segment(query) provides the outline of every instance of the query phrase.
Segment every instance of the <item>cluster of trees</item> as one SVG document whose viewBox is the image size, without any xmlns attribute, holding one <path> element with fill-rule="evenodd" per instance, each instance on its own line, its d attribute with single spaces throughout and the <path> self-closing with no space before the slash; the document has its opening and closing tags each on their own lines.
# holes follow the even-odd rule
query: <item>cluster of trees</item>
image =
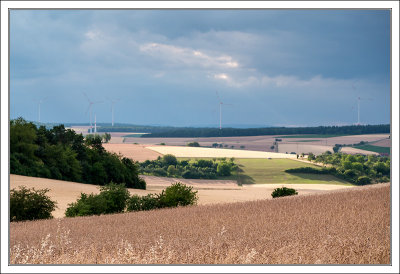
<svg viewBox="0 0 400 274">
<path fill-rule="evenodd" d="M 198 199 L 197 192 L 190 187 L 178 182 L 173 184 L 158 194 L 149 194 L 143 197 L 136 195 L 130 196 L 129 190 L 122 184 L 116 184 L 112 183 L 100 187 L 100 194 L 88 194 L 81 193 L 81 197 L 76 202 L 69 204 L 65 212 L 66 217 L 86 216 L 95 215 L 119 213 L 125 212 L 147 210 L 162 208 L 195 205 Z M 19 221 L 45 219 L 49 219 L 53 218 L 52 213 L 55 209 L 57 203 L 47 196 L 48 189 L 28 189 L 24 187 L 10 190 L 10 222 Z"/>
<path fill-rule="evenodd" d="M 336 126 L 303 127 L 293 128 L 280 127 L 260 128 L 249 128 L 245 129 L 235 128 L 225 128 L 221 129 L 217 128 L 169 128 L 165 130 L 150 130 L 151 134 L 142 135 L 142 138 L 161 137 L 218 137 L 241 136 L 279 135 L 303 134 L 336 135 L 353 135 L 362 134 L 385 133 L 390 133 L 390 124 L 384 125 L 370 125 Z"/>
<path fill-rule="evenodd" d="M 74 203 L 70 204 L 65 213 L 66 217 L 86 216 L 95 215 L 119 213 L 125 212 L 149 210 L 161 208 L 195 205 L 198 199 L 197 191 L 193 191 L 193 188 L 185 185 L 178 182 L 173 184 L 158 194 L 150 194 L 143 196 L 135 195 L 131 196 L 124 185 L 111 183 L 100 188 L 100 193 L 87 195 L 88 194 L 81 193 L 81 197 Z"/>
<path fill-rule="evenodd" d="M 145 189 L 146 185 L 145 181 L 138 176 L 139 170 L 138 166 L 131 159 L 122 157 L 114 153 L 110 153 L 105 150 L 102 145 L 102 138 L 98 135 L 88 135 L 85 139 L 82 134 L 76 134 L 74 130 L 65 129 L 64 125 L 55 126 L 51 129 L 46 129 L 45 125 L 38 128 L 32 123 L 28 122 L 21 118 L 10 121 L 10 172 L 14 174 L 63 180 L 93 184 L 104 185 L 112 181 L 118 183 L 125 184 L 127 187 Z"/>
<path fill-rule="evenodd" d="M 390 181 L 390 158 L 386 156 L 367 155 L 352 155 L 340 153 L 332 153 L 328 151 L 320 155 L 316 156 L 309 154 L 309 160 L 322 163 L 331 166 L 331 167 L 320 170 L 315 169 L 306 171 L 302 168 L 289 170 L 287 172 L 313 173 L 324 174 L 330 174 L 355 184 L 362 185 L 373 183 L 386 182 Z"/>
<path fill-rule="evenodd" d="M 190 160 L 179 160 L 173 155 L 168 154 L 153 161 L 147 160 L 144 162 L 140 163 L 140 172 L 143 174 L 166 177 L 166 176 L 171 177 L 191 179 L 215 179 L 218 177 L 230 176 L 233 171 L 237 169 L 237 165 L 232 161 L 235 159 L 226 160 L 225 158 L 219 159 L 207 160 L 201 159 L 189 161 Z"/>
<path fill-rule="evenodd" d="M 187 144 L 187 146 L 192 147 L 200 147 L 200 144 L 197 142 L 191 142 Z"/>
<path fill-rule="evenodd" d="M 30 189 L 22 186 L 17 189 L 11 189 L 10 194 L 10 222 L 17 221 L 31 220 L 44 219 L 49 219 L 53 218 L 51 213 L 55 210 L 56 206 L 56 202 L 51 200 L 46 194 L 50 189 L 41 189 L 37 190 L 34 188 Z"/>
</svg>

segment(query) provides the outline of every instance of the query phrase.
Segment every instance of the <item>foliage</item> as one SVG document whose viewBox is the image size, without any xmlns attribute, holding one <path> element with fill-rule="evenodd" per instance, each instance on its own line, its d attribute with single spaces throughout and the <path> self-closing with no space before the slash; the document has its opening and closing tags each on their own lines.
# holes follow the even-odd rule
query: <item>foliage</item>
<svg viewBox="0 0 400 274">
<path fill-rule="evenodd" d="M 159 194 L 149 194 L 145 196 L 134 195 L 128 200 L 128 204 L 127 211 L 136 211 L 151 210 L 159 208 L 173 207 L 182 206 L 195 205 L 198 199 L 197 191 L 193 191 L 193 187 L 187 186 L 179 182 L 175 183 L 168 187 Z"/>
<path fill-rule="evenodd" d="M 314 154 L 310 152 L 308 155 L 308 160 L 311 161 L 316 159 Z"/>
<path fill-rule="evenodd" d="M 331 174 L 337 177 L 348 181 L 354 184 L 363 185 L 372 183 L 385 182 L 389 181 L 390 175 L 390 158 L 386 156 L 381 156 L 371 155 L 367 156 L 363 155 L 351 155 L 340 153 L 330 153 L 326 152 L 316 157 L 315 161 L 334 166 L 335 170 L 331 169 Z"/>
<path fill-rule="evenodd" d="M 78 201 L 70 204 L 65 213 L 66 217 L 84 216 L 117 213 L 123 212 L 126 207 L 127 201 L 129 198 L 129 193 L 124 185 L 110 183 L 110 184 L 100 187 L 100 194 L 93 194 L 93 193 L 89 195 L 82 193 L 80 199 L 76 200 Z"/>
<path fill-rule="evenodd" d="M 128 203 L 127 211 L 145 211 L 160 208 L 159 197 L 158 199 L 159 196 L 155 194 L 149 194 L 144 196 L 134 195 L 129 199 L 127 205 Z"/>
<path fill-rule="evenodd" d="M 285 172 L 290 173 L 303 173 L 320 174 L 331 174 L 335 172 L 337 170 L 334 168 L 325 168 L 319 169 L 311 167 L 302 167 L 298 168 L 294 168 L 285 170 Z"/>
<path fill-rule="evenodd" d="M 211 160 L 199 159 L 190 161 L 186 160 L 178 160 L 175 156 L 166 154 L 161 158 L 152 161 L 148 160 L 144 162 L 140 163 L 140 171 L 142 174 L 146 174 L 165 177 L 165 176 L 190 179 L 215 179 L 219 176 L 223 177 L 230 176 L 233 170 L 235 170 L 236 166 L 232 159 L 228 161 L 225 159 L 221 159 L 213 161 Z"/>
<path fill-rule="evenodd" d="M 310 136 L 320 137 L 335 136 L 368 134 L 379 133 L 390 133 L 390 127 L 389 123 L 384 125 L 362 125 L 340 126 L 330 126 L 308 127 L 279 127 L 257 128 L 248 128 L 244 129 L 238 128 L 191 128 L 187 127 L 173 128 L 175 127 L 167 128 L 151 128 L 147 131 L 140 131 L 143 132 L 152 132 L 143 136 L 143 138 L 164 137 L 190 137 L 194 138 L 199 137 L 217 137 L 240 136 L 250 136 L 275 135 L 314 134 Z M 101 128 L 105 131 L 111 131 L 111 128 Z"/>
<path fill-rule="evenodd" d="M 22 186 L 18 189 L 20 190 L 11 189 L 10 194 L 10 221 L 36 220 L 39 219 L 48 219 L 52 218 L 51 212 L 56 208 L 56 202 L 53 201 L 45 194 L 50 190 L 48 189 L 35 190 L 34 188 L 28 189 Z"/>
<path fill-rule="evenodd" d="M 278 188 L 274 189 L 274 190 L 271 195 L 273 198 L 282 197 L 286 196 L 297 195 L 298 193 L 295 189 L 283 187 L 282 188 Z"/>
<path fill-rule="evenodd" d="M 187 186 L 179 182 L 173 184 L 165 189 L 159 196 L 159 199 L 161 207 L 172 207 L 192 205 L 196 204 L 198 199 L 197 195 L 197 191 L 193 191 L 193 186 Z"/>
<path fill-rule="evenodd" d="M 197 142 L 191 142 L 187 144 L 187 146 L 192 147 L 200 147 L 200 144 Z"/>
<path fill-rule="evenodd" d="M 50 129 L 43 126 L 37 128 L 32 122 L 27 122 L 21 118 L 10 121 L 10 173 L 15 174 L 79 182 L 92 184 L 103 185 L 111 181 L 124 184 L 128 187 L 145 189 L 146 185 L 143 179 L 138 176 L 138 165 L 128 158 L 124 158 L 114 153 L 110 153 L 105 150 L 102 145 L 102 137 L 98 135 L 88 135 L 84 138 L 82 134 L 76 134 L 73 130 L 65 129 L 64 125 L 57 125 Z"/>
</svg>

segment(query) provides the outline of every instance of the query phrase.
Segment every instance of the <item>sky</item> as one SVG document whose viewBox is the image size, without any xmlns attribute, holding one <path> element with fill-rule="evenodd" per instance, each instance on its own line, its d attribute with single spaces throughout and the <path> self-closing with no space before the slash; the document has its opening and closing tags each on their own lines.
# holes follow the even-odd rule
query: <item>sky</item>
<svg viewBox="0 0 400 274">
<path fill-rule="evenodd" d="M 358 122 L 358 101 L 361 124 L 390 124 L 390 10 L 259 10 L 10 10 L 10 119 L 21 117 L 31 121 L 39 121 L 39 105 L 41 122 L 72 123 L 89 123 L 90 117 L 89 101 L 96 102 L 90 109 L 97 122 L 111 123 L 114 100 L 114 122 L 145 125 L 196 126 L 219 126 L 221 105 L 223 126 L 311 126 L 350 125 Z"/>
</svg>

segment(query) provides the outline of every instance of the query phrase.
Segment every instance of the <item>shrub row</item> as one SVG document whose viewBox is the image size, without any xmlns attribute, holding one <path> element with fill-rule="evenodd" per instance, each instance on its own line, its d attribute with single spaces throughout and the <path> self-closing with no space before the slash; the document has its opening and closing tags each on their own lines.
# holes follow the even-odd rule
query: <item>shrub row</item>
<svg viewBox="0 0 400 274">
<path fill-rule="evenodd" d="M 197 201 L 197 191 L 193 191 L 193 188 L 178 182 L 168 187 L 159 194 L 149 194 L 145 196 L 134 195 L 130 197 L 129 193 L 123 185 L 111 184 L 104 186 L 100 188 L 100 194 L 91 194 L 89 195 L 81 193 L 81 197 L 74 203 L 70 204 L 65 213 L 66 217 L 84 216 L 105 214 L 116 213 L 120 213 L 125 211 L 136 211 L 149 210 L 161 208 L 194 205 Z"/>
</svg>

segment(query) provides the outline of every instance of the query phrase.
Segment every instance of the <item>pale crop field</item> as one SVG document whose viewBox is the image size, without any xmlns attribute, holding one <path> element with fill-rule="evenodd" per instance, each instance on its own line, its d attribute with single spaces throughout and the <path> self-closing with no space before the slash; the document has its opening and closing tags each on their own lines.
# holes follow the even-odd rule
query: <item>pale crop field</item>
<svg viewBox="0 0 400 274">
<path fill-rule="evenodd" d="M 197 206 L 100 216 L 70 218 L 12 223 L 10 225 L 10 264 L 391 264 L 390 257 L 391 232 L 390 227 L 390 184 L 380 184 L 312 195 L 295 196 L 238 203 Z"/>
<path fill-rule="evenodd" d="M 149 146 L 145 148 L 147 148 L 155 151 L 164 155 L 169 154 L 175 155 L 176 157 L 199 158 L 224 158 L 222 157 L 231 158 L 292 158 L 296 158 L 296 155 L 280 153 L 267 152 L 257 151 L 241 150 L 229 149 L 208 148 L 200 147 L 192 147 L 170 146 Z"/>
<path fill-rule="evenodd" d="M 106 143 L 102 145 L 106 150 L 112 153 L 121 154 L 125 157 L 127 157 L 135 161 L 144 162 L 142 161 L 149 160 L 154 160 L 158 158 L 158 156 L 162 156 L 163 155 L 153 150 L 147 148 L 143 145 L 135 144 L 120 144 Z"/>
<path fill-rule="evenodd" d="M 191 187 L 198 192 L 199 199 L 197 204 L 201 205 L 251 201 L 261 199 L 271 199 L 271 194 L 274 189 L 278 187 L 286 186 L 294 188 L 302 195 L 339 189 L 350 187 L 343 185 L 307 184 L 298 184 L 294 185 L 288 184 L 245 185 L 241 187 L 237 185 L 236 181 L 230 180 L 214 180 L 188 179 L 147 176 L 141 176 L 147 183 L 147 190 L 135 189 L 128 189 L 131 195 L 136 194 L 142 196 L 151 193 L 159 193 L 167 187 L 176 182 L 181 182 Z M 20 186 L 24 186 L 28 188 L 42 189 L 46 188 L 50 190 L 47 194 L 52 200 L 56 201 L 58 208 L 51 214 L 56 218 L 63 218 L 66 210 L 69 204 L 76 201 L 80 196 L 80 192 L 88 194 L 93 193 L 98 194 L 99 190 L 98 186 L 94 185 L 49 179 L 23 176 L 10 174 L 10 189 L 17 188 Z"/>
</svg>

